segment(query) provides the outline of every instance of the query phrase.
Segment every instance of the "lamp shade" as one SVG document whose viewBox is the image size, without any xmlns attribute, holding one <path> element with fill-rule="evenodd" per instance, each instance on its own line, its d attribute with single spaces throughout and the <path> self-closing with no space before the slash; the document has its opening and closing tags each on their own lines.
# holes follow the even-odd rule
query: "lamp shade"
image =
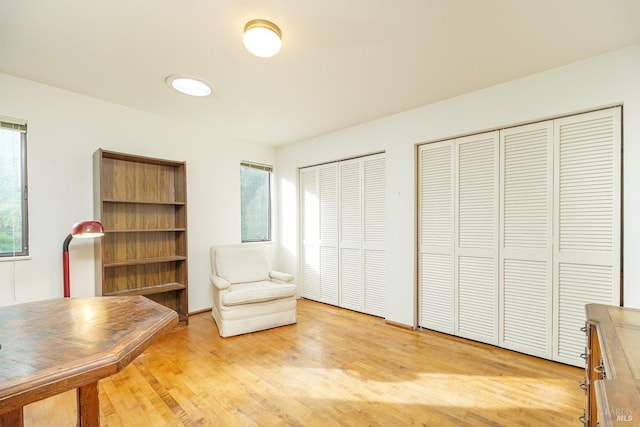
<svg viewBox="0 0 640 427">
<path fill-rule="evenodd" d="M 281 32 L 278 26 L 269 21 L 261 19 L 256 19 L 247 22 L 244 29 L 243 42 L 248 51 L 257 56 L 262 57 L 270 57 L 275 55 L 281 50 Z"/>
<path fill-rule="evenodd" d="M 104 235 L 104 227 L 100 222 L 91 220 L 89 221 L 85 221 L 74 224 L 71 231 L 71 235 L 75 238 L 89 238 L 98 237 Z"/>
<path fill-rule="evenodd" d="M 90 220 L 88 221 L 84 221 L 74 224 L 70 233 L 66 237 L 63 243 L 62 257 L 63 261 L 63 287 L 64 297 L 70 297 L 70 282 L 69 259 L 69 244 L 73 238 L 93 238 L 102 236 L 105 234 L 103 225 L 98 221 Z"/>
</svg>

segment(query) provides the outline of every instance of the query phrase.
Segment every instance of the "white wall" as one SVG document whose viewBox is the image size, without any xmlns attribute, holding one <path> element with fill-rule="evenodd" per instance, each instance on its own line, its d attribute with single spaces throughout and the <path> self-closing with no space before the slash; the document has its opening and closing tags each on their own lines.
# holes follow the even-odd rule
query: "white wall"
<svg viewBox="0 0 640 427">
<path fill-rule="evenodd" d="M 189 293 L 189 311 L 195 311 L 212 306 L 209 258 L 209 247 L 213 244 L 240 243 L 240 225 L 239 162 L 245 160 L 273 164 L 276 151 L 271 147 L 245 143 L 219 135 L 212 135 L 167 119 L 0 73 L 0 115 L 28 120 L 29 219 L 31 259 L 18 261 L 0 261 L 0 305 L 58 297 L 62 297 L 62 242 L 75 222 L 93 217 L 92 153 L 99 148 L 187 162 L 188 209 Z M 74 238 L 70 245 L 71 296 L 93 296 L 95 287 L 93 252 L 93 242 Z"/>
<path fill-rule="evenodd" d="M 6 75 L 0 74 L 0 115 L 28 120 L 29 204 L 31 260 L 0 263 L 0 305 L 62 296 L 61 246 L 73 223 L 93 217 L 92 154 L 97 148 L 188 161 L 189 290 L 190 312 L 211 307 L 208 251 L 211 244 L 237 243 L 240 239 L 239 162 L 245 160 L 275 164 L 277 192 L 281 196 L 276 207 L 279 251 L 276 267 L 299 274 L 297 258 L 297 168 L 352 156 L 385 150 L 387 154 L 388 237 L 387 246 L 388 320 L 411 325 L 415 324 L 416 299 L 415 222 L 415 147 L 418 143 L 621 103 L 624 107 L 624 205 L 625 305 L 640 308 L 640 264 L 633 260 L 640 258 L 640 227 L 635 220 L 640 214 L 640 168 L 634 166 L 640 164 L 640 45 L 632 47 L 423 107 L 331 134 L 276 149 L 237 141 L 221 135 L 213 135 L 164 118 Z M 72 296 L 94 295 L 93 245 L 77 239 L 70 244 Z"/>
<path fill-rule="evenodd" d="M 382 150 L 387 152 L 387 320 L 415 326 L 416 310 L 416 181 L 415 172 L 416 144 L 486 130 L 617 104 L 623 104 L 624 170 L 624 214 L 625 306 L 640 308 L 640 263 L 634 261 L 640 258 L 640 226 L 636 218 L 640 217 L 640 145 L 640 44 L 556 69 L 523 78 L 326 135 L 279 148 L 277 152 L 279 180 L 282 198 L 279 208 L 282 213 L 280 226 L 281 268 L 299 273 L 297 258 L 297 171 L 300 167 Z"/>
</svg>

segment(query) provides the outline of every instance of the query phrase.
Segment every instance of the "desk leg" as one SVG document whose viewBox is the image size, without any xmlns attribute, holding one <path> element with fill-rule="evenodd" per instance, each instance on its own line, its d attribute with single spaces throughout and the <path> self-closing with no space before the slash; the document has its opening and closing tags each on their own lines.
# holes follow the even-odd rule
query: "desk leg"
<svg viewBox="0 0 640 427">
<path fill-rule="evenodd" d="M 96 382 L 77 388 L 77 427 L 99 427 L 99 409 L 98 386 L 97 380 Z"/>
<path fill-rule="evenodd" d="M 0 426 L 5 427 L 23 427 L 23 407 L 15 410 L 8 412 L 0 414 Z"/>
</svg>

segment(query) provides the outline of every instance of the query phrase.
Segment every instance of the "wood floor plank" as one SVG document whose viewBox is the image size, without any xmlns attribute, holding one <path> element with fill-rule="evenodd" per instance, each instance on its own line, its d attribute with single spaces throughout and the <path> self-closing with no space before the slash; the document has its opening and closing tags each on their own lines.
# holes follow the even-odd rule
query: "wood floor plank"
<svg viewBox="0 0 640 427">
<path fill-rule="evenodd" d="M 179 328 L 163 337 L 118 374 L 99 381 L 100 419 L 102 427 L 171 426 L 438 426 L 576 426 L 584 404 L 584 394 L 578 386 L 583 376 L 583 370 L 482 344 L 429 331 L 413 331 L 387 325 L 382 319 L 302 299 L 298 305 L 298 324 L 224 339 L 219 336 L 209 313 L 190 316 L 189 326 Z M 24 408 L 25 426 L 71 426 L 75 424 L 75 393 L 67 392 Z"/>
</svg>

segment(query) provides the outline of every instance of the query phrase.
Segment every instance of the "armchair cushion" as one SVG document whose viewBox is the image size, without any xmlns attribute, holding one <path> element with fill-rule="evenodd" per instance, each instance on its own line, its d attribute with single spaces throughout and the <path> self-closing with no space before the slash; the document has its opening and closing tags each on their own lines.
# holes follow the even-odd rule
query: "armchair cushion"
<svg viewBox="0 0 640 427">
<path fill-rule="evenodd" d="M 267 301 L 286 297 L 295 296 L 296 292 L 296 285 L 291 283 L 276 283 L 268 281 L 260 281 L 256 282 L 240 283 L 231 285 L 229 292 L 222 295 L 222 302 L 225 306 L 229 306 Z"/>
<path fill-rule="evenodd" d="M 215 261 L 218 275 L 225 279 L 231 283 L 242 283 L 269 280 L 269 274 L 271 270 L 269 259 L 264 246 L 248 246 L 244 247 L 227 247 L 222 250 L 216 250 Z"/>
</svg>

